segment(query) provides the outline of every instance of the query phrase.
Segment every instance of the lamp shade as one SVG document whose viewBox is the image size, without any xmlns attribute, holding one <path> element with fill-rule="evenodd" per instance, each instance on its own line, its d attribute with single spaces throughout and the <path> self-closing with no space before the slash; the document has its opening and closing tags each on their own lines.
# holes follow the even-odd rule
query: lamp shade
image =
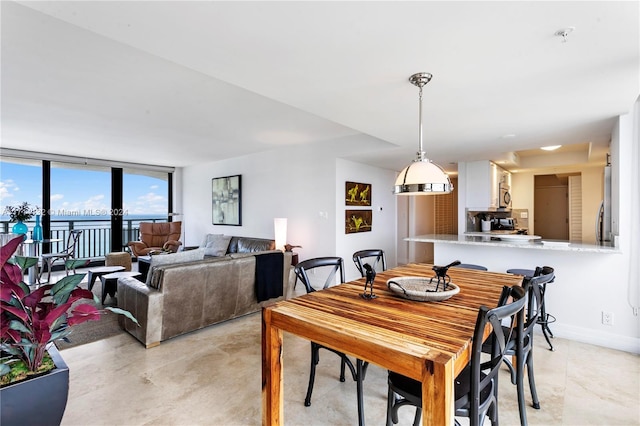
<svg viewBox="0 0 640 426">
<path fill-rule="evenodd" d="M 424 159 L 413 162 L 402 170 L 396 180 L 393 193 L 397 195 L 432 195 L 449 193 L 453 190 L 453 186 L 448 176 L 441 167 L 427 159 Z"/>
<path fill-rule="evenodd" d="M 275 244 L 276 250 L 280 250 L 284 251 L 287 238 L 287 218 L 274 218 L 274 224 Z"/>
</svg>

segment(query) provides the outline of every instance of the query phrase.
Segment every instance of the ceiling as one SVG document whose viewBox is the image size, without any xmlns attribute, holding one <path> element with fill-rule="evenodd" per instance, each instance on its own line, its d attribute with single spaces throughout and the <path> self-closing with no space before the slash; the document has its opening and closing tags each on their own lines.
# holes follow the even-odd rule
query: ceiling
<svg viewBox="0 0 640 426">
<path fill-rule="evenodd" d="M 424 89 L 424 147 L 428 157 L 453 172 L 458 161 L 506 159 L 505 168 L 518 168 L 512 160 L 527 158 L 540 146 L 562 144 L 580 152 L 581 161 L 602 163 L 616 116 L 629 112 L 640 91 L 640 3 L 607 1 L 519 2 L 344 2 L 81 1 L 1 2 L 2 147 L 159 165 L 184 166 L 295 145 L 358 141 L 368 148 L 348 159 L 398 171 L 415 156 L 418 145 L 418 89 L 407 81 L 414 72 L 432 72 L 433 79 Z M 555 32 L 574 26 L 566 40 Z"/>
</svg>

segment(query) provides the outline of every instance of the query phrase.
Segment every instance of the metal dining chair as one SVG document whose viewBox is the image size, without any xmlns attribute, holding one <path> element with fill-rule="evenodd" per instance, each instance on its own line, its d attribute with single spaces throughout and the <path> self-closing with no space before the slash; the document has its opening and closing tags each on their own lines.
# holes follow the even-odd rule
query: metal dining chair
<svg viewBox="0 0 640 426">
<path fill-rule="evenodd" d="M 490 309 L 484 305 L 479 308 L 473 336 L 470 363 L 456 376 L 454 389 L 455 393 L 455 415 L 467 417 L 471 426 L 483 425 L 485 416 L 490 417 L 492 425 L 498 425 L 498 378 L 500 367 L 506 355 L 507 344 L 513 336 L 522 333 L 523 313 L 526 300 L 524 288 L 520 286 L 504 287 L 499 306 Z M 408 404 L 417 407 L 413 425 L 418 425 L 423 409 L 428 411 L 429 407 L 422 407 L 422 384 L 418 381 L 389 370 L 388 379 L 388 387 L 387 426 L 398 423 L 398 409 Z M 490 356 L 483 355 L 483 338 L 488 328 L 490 332 L 491 346 Z M 507 320 L 507 335 L 503 334 L 502 320 Z M 511 297 L 512 303 L 505 304 Z"/>
<path fill-rule="evenodd" d="M 299 262 L 294 268 L 296 278 L 302 282 L 308 293 L 318 291 L 332 286 L 336 284 L 336 275 L 339 274 L 339 283 L 345 283 L 344 263 L 342 257 L 320 257 Z M 363 394 L 362 383 L 366 374 L 368 364 L 358 359 L 355 366 L 349 357 L 342 352 L 321 345 L 312 341 L 311 344 L 311 357 L 309 383 L 305 400 L 305 406 L 310 406 L 312 393 L 315 379 L 316 367 L 319 361 L 319 355 L 320 349 L 325 349 L 332 352 L 341 358 L 340 382 L 345 382 L 345 366 L 349 368 L 354 381 L 357 381 L 357 396 L 359 425 L 364 426 Z M 316 280 L 311 280 L 307 272 L 314 270 L 313 277 L 316 278 L 319 276 L 325 278 L 321 288 L 314 284 Z M 319 281 L 323 281 L 321 277 Z"/>
<path fill-rule="evenodd" d="M 364 265 L 368 260 L 373 270 L 377 270 L 378 264 L 380 264 L 383 272 L 387 269 L 385 254 L 382 249 L 367 249 L 365 250 L 356 251 L 352 256 L 353 261 L 356 267 L 360 273 L 362 277 L 366 277 L 366 272 L 364 268 Z"/>
<path fill-rule="evenodd" d="M 48 274 L 47 275 L 47 283 L 49 282 L 53 265 L 58 261 L 65 261 L 65 273 L 68 275 L 67 263 L 66 261 L 75 258 L 75 252 L 79 238 L 83 231 L 81 230 L 71 230 L 68 236 L 66 246 L 62 252 L 41 254 L 42 263 L 42 267 L 38 276 L 38 282 L 41 283 L 41 278 L 46 266 Z"/>
</svg>

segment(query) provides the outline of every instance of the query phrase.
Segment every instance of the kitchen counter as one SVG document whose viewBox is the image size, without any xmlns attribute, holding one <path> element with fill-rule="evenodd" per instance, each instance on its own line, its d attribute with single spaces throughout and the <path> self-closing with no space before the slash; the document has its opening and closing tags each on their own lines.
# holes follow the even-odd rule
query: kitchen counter
<svg viewBox="0 0 640 426">
<path fill-rule="evenodd" d="M 619 248 L 610 246 L 592 244 L 574 243 L 568 241 L 552 240 L 546 240 L 534 235 L 522 235 L 523 239 L 519 239 L 499 240 L 500 235 L 493 235 L 489 233 L 474 233 L 470 235 L 428 234 L 404 238 L 405 241 L 416 242 L 443 243 L 448 244 L 486 246 L 523 249 L 568 251 L 579 252 L 602 253 L 620 253 Z"/>
</svg>

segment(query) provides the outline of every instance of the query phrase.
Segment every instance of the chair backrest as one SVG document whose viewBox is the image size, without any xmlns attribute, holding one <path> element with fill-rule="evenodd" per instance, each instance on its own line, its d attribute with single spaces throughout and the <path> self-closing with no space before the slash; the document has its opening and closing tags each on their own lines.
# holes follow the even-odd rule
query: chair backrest
<svg viewBox="0 0 640 426">
<path fill-rule="evenodd" d="M 307 293 L 313 292 L 320 289 L 324 289 L 336 284 L 336 273 L 339 273 L 339 283 L 345 283 L 344 263 L 342 257 L 320 257 L 306 260 L 298 263 L 294 269 L 296 276 L 305 286 Z M 307 272 L 313 269 L 317 270 L 313 272 L 315 277 L 320 273 L 326 273 L 324 283 L 322 288 L 315 288 Z M 320 280 L 322 280 L 322 275 L 320 275 Z"/>
<path fill-rule="evenodd" d="M 477 402 L 482 400 L 480 392 L 490 386 L 494 386 L 496 382 L 491 383 L 499 373 L 501 364 L 507 353 L 507 344 L 512 337 L 522 333 L 526 298 L 526 291 L 522 286 L 504 287 L 499 307 L 490 309 L 482 305 L 479 310 L 474 331 L 471 360 L 470 400 L 469 415 L 470 419 L 478 419 L 480 415 L 480 409 Z M 491 342 L 490 358 L 483 361 L 483 340 L 487 326 L 492 330 L 487 340 Z M 484 408 L 488 408 L 488 403 Z M 491 392 L 495 391 L 491 388 Z"/>
<path fill-rule="evenodd" d="M 460 268 L 476 270 L 484 271 L 488 271 L 489 270 L 485 267 L 481 265 L 464 263 L 462 263 L 451 267 L 454 268 Z"/>
<path fill-rule="evenodd" d="M 524 334 L 527 335 L 532 333 L 534 327 L 537 323 L 544 301 L 543 295 L 541 291 L 541 285 L 554 281 L 554 269 L 545 265 L 544 267 L 537 267 L 533 277 L 525 277 L 523 284 L 523 286 L 528 293 L 528 301 L 526 311 L 526 316 L 524 326 Z"/>
<path fill-rule="evenodd" d="M 368 259 L 372 259 L 373 263 L 369 262 L 374 271 L 376 270 L 379 263 L 384 272 L 387 268 L 385 255 L 383 250 L 379 249 L 368 249 L 366 250 L 361 250 L 354 253 L 352 257 L 354 263 L 363 278 L 366 276 L 366 272 L 364 268 L 364 265 Z"/>
<path fill-rule="evenodd" d="M 66 246 L 64 252 L 72 257 L 74 256 L 77 245 L 78 247 L 78 242 L 79 238 L 83 231 L 84 230 L 80 230 L 75 229 L 70 231 L 67 240 Z"/>
<path fill-rule="evenodd" d="M 140 241 L 144 242 L 149 247 L 162 247 L 167 241 L 172 240 L 179 241 L 181 234 L 181 221 L 175 222 L 160 222 L 156 223 L 148 222 L 141 222 L 139 226 L 140 234 Z"/>
</svg>

